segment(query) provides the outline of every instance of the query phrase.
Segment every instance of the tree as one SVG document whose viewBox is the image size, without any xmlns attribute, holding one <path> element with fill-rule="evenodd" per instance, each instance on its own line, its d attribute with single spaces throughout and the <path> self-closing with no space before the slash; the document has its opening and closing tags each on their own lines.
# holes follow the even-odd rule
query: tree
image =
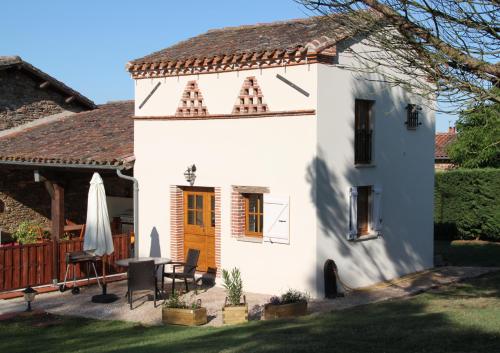
<svg viewBox="0 0 500 353">
<path fill-rule="evenodd" d="M 500 167 L 500 103 L 493 104 L 484 104 L 474 107 L 467 111 L 461 113 L 456 125 L 458 134 L 456 140 L 448 146 L 448 154 L 453 162 L 461 167 L 467 168 Z"/>
<path fill-rule="evenodd" d="M 500 103 L 500 90 L 491 89 L 500 86 L 500 0 L 295 0 L 314 12 L 329 16 L 332 21 L 340 22 L 346 34 L 352 37 L 363 38 L 372 49 L 365 52 L 352 52 L 363 66 L 352 69 L 378 74 L 384 82 L 401 86 L 431 99 L 437 96 L 438 100 L 451 111 L 461 110 L 474 103 L 487 102 Z"/>
</svg>

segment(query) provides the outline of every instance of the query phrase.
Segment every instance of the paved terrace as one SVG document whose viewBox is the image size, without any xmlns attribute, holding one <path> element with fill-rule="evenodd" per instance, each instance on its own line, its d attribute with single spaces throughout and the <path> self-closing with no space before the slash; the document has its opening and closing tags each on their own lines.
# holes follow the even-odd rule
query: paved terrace
<svg viewBox="0 0 500 353">
<path fill-rule="evenodd" d="M 111 304 L 96 304 L 91 302 L 91 297 L 96 294 L 100 294 L 100 289 L 95 285 L 81 288 L 80 295 L 72 295 L 71 291 L 46 293 L 38 295 L 33 305 L 36 310 L 44 310 L 52 314 L 78 316 L 97 319 L 112 320 L 122 320 L 140 323 L 146 325 L 161 325 L 161 305 L 164 301 L 159 301 L 156 309 L 148 297 L 147 292 L 135 294 L 134 310 L 130 310 L 125 295 L 127 286 L 126 281 L 108 283 L 108 293 L 113 293 L 119 296 L 119 300 Z M 355 306 L 417 294 L 432 288 L 479 276 L 500 269 L 496 268 L 461 267 L 441 267 L 434 270 L 406 276 L 390 282 L 385 282 L 348 293 L 343 297 L 332 300 L 313 300 L 309 305 L 310 313 L 318 313 L 344 309 Z M 199 289 L 196 294 L 193 290 L 184 296 L 188 301 L 200 299 L 206 308 L 209 316 L 209 326 L 222 326 L 222 314 L 221 309 L 224 303 L 225 295 L 224 289 L 219 287 Z M 249 314 L 251 321 L 260 319 L 263 307 L 271 295 L 250 293 L 246 292 L 246 298 L 249 305 Z M 23 298 L 16 298 L 5 300 L 0 300 L 0 315 L 24 311 L 26 307 Z M 167 294 L 170 288 L 166 285 Z"/>
</svg>

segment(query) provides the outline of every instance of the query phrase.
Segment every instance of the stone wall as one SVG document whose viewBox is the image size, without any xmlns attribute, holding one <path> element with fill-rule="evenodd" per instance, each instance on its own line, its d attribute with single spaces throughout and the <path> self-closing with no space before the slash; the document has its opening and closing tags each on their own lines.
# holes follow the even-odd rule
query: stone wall
<svg viewBox="0 0 500 353">
<path fill-rule="evenodd" d="M 48 193 L 43 183 L 35 183 L 32 169 L 10 169 L 2 167 L 0 171 L 0 227 L 3 232 L 12 233 L 22 221 L 31 221 L 48 226 L 50 222 L 50 213 L 51 201 Z M 79 224 L 85 222 L 89 184 L 93 172 L 80 173 L 74 172 L 69 172 L 63 175 L 65 191 L 65 218 Z M 107 196 L 132 197 L 132 183 L 119 178 L 112 174 L 106 175 L 102 174 Z"/>
<path fill-rule="evenodd" d="M 42 89 L 39 87 L 40 83 L 24 71 L 16 69 L 7 69 L 5 70 L 0 70 L 0 131 L 18 126 L 45 116 L 47 116 L 67 111 L 78 112 L 83 110 L 79 104 L 74 102 L 67 104 L 64 101 L 67 97 L 49 87 Z"/>
</svg>

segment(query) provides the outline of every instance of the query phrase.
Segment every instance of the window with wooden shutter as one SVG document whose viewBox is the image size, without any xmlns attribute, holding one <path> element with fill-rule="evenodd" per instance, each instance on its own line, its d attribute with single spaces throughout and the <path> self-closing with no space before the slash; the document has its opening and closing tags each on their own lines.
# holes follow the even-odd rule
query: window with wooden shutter
<svg viewBox="0 0 500 353">
<path fill-rule="evenodd" d="M 355 102 L 355 128 L 354 145 L 355 164 L 367 164 L 371 163 L 372 159 L 372 111 L 373 101 L 356 99 Z"/>
<path fill-rule="evenodd" d="M 371 209 L 371 202 L 372 186 L 361 186 L 357 188 L 357 224 L 358 236 L 361 236 L 369 234 L 370 217 Z"/>
<path fill-rule="evenodd" d="M 242 195 L 245 199 L 245 235 L 255 237 L 263 237 L 263 194 L 248 193 Z"/>
</svg>

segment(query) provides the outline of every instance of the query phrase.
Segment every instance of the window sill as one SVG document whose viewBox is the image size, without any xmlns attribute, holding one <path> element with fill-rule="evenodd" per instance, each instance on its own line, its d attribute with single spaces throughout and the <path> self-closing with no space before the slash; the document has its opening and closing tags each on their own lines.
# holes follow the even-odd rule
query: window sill
<svg viewBox="0 0 500 353">
<path fill-rule="evenodd" d="M 380 238 L 381 236 L 381 235 L 374 233 L 369 234 L 360 236 L 355 239 L 351 240 L 351 242 L 361 242 L 370 240 L 374 240 Z"/>
<path fill-rule="evenodd" d="M 355 164 L 354 167 L 357 168 L 372 168 L 376 167 L 376 164 L 372 163 L 368 163 L 370 164 Z"/>
<path fill-rule="evenodd" d="M 239 241 L 246 242 L 259 243 L 263 243 L 263 238 L 261 237 L 257 237 L 244 236 L 240 237 L 237 237 L 238 242 Z"/>
</svg>

